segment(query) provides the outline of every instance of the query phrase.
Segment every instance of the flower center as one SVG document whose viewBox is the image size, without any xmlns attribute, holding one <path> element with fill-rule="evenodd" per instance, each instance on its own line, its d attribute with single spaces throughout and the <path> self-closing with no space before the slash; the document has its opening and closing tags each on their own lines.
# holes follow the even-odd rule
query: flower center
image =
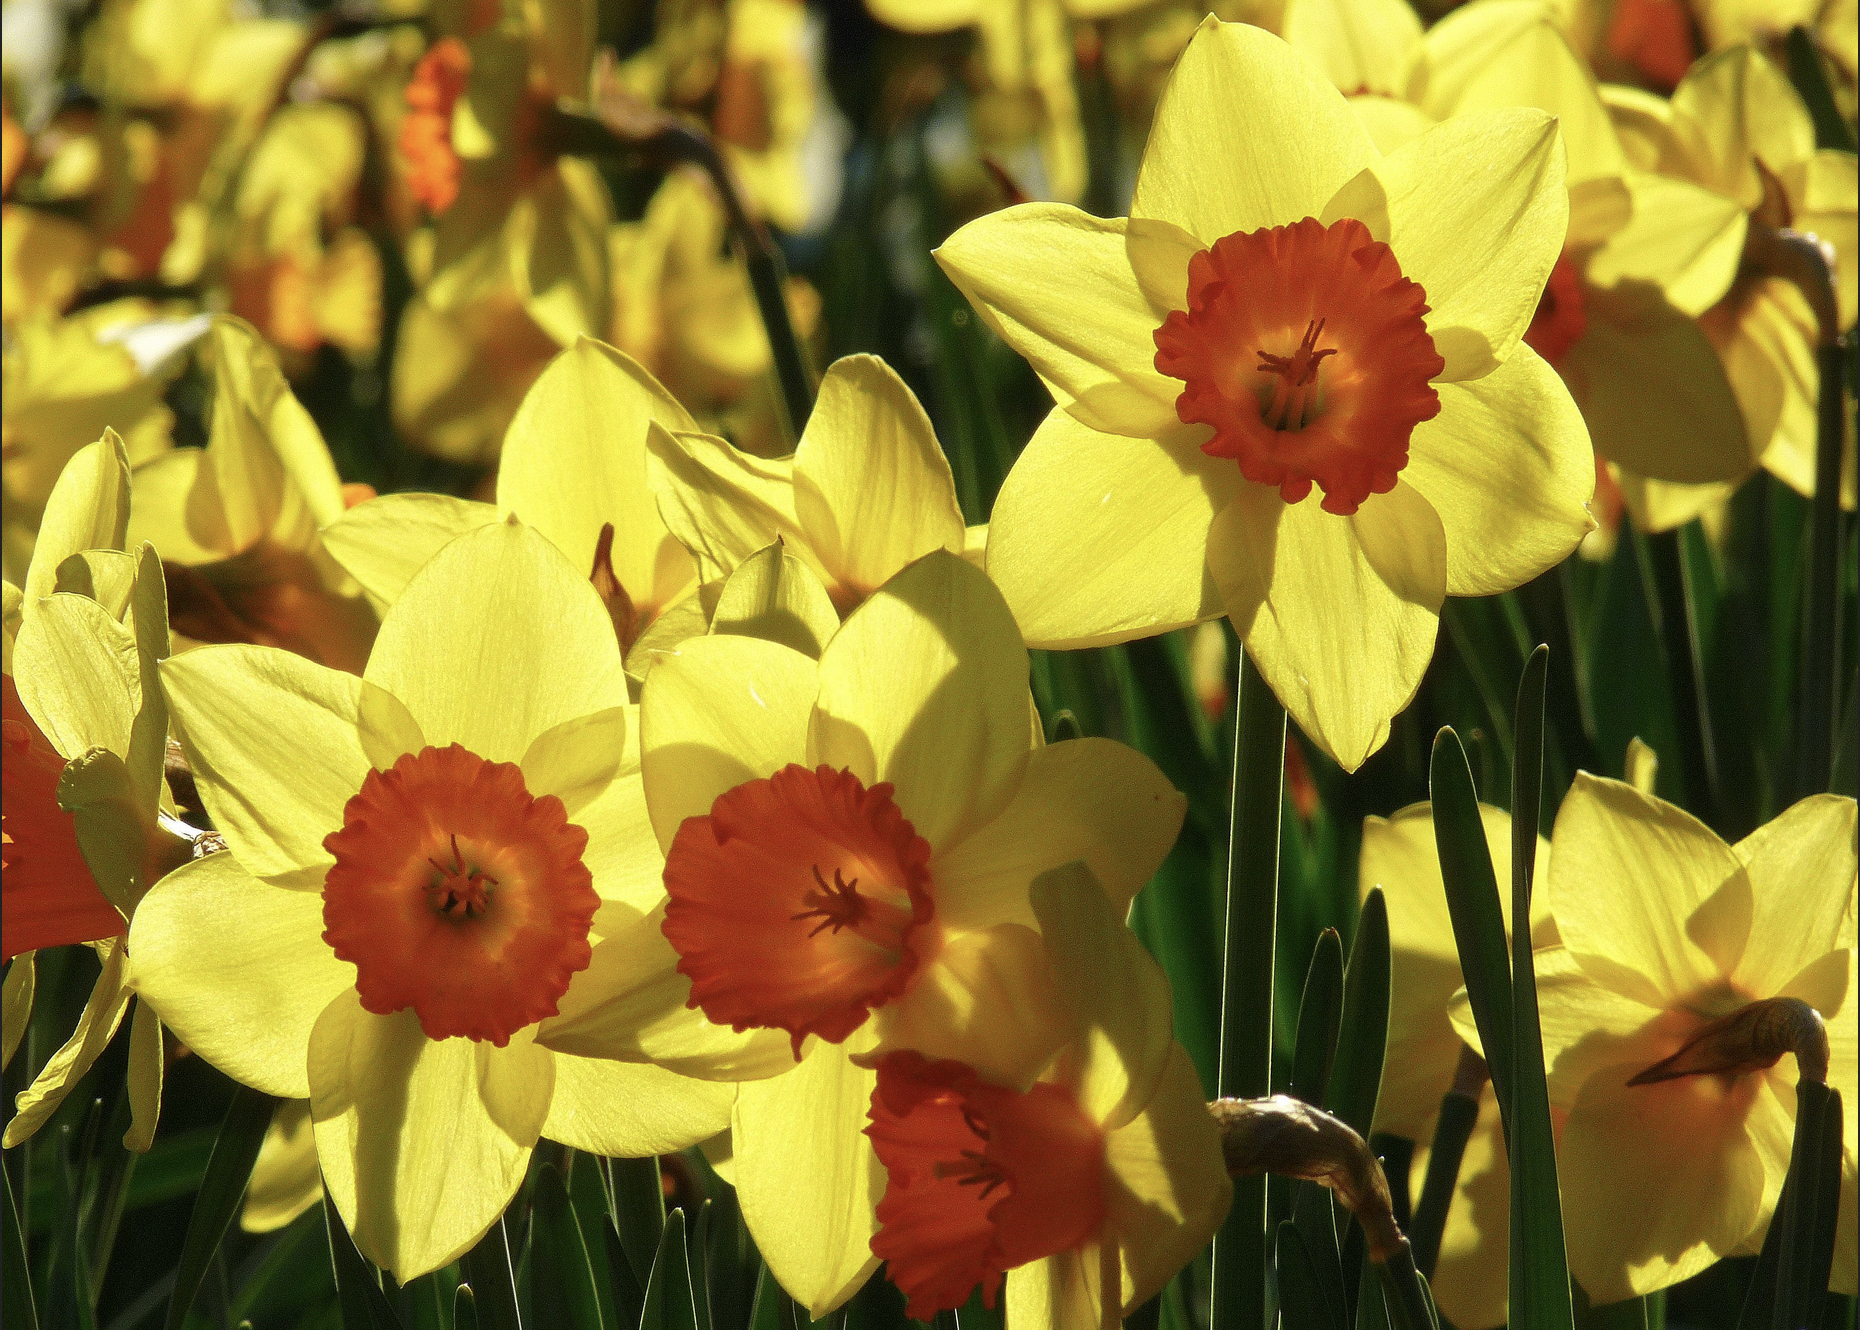
<svg viewBox="0 0 1860 1330">
<path fill-rule="evenodd" d="M 1558 257 L 1523 340 L 1555 367 L 1587 330 L 1586 301 L 1577 267 L 1566 252 Z"/>
<path fill-rule="evenodd" d="M 889 1264 L 889 1275 L 908 1298 L 907 1315 L 924 1322 L 964 1304 L 979 1284 L 985 1304 L 993 1306 L 1004 1271 L 1093 1241 L 1107 1213 L 1103 1194 L 1104 1136 L 1066 1089 L 1041 1082 L 1025 1093 L 986 1083 L 968 1065 L 907 1051 L 886 1055 L 880 1062 L 866 1132 L 889 1177 L 876 1213 L 882 1227 L 870 1247 Z"/>
<path fill-rule="evenodd" d="M 450 208 L 460 190 L 461 164 L 451 138 L 451 121 L 456 104 L 465 90 L 473 61 L 468 47 L 456 37 L 441 37 L 420 59 L 405 90 L 407 109 L 401 124 L 399 148 L 408 168 L 408 189 L 435 217 Z"/>
<path fill-rule="evenodd" d="M 492 763 L 456 744 L 402 756 L 388 771 L 371 771 L 345 807 L 343 827 L 323 842 L 336 861 L 324 881 L 324 939 L 341 959 L 355 963 L 362 1006 L 380 1015 L 412 1007 L 430 1038 L 464 1037 L 504 1046 L 517 1030 L 555 1013 L 572 975 L 590 963 L 589 928 L 600 901 L 584 862 L 587 831 L 568 822 L 559 798 L 530 796 L 516 764 Z"/>
<path fill-rule="evenodd" d="M 674 838 L 663 875 L 670 899 L 662 929 L 682 957 L 678 968 L 692 980 L 691 1004 L 719 1024 L 789 1030 L 797 1058 L 802 1042 L 810 1033 L 838 1043 L 863 1023 L 871 1009 L 900 996 L 918 971 L 934 911 L 928 865 L 931 850 L 894 803 L 889 783 L 866 788 L 851 772 L 790 765 L 769 778 L 749 781 L 718 797 L 709 815 L 686 819 Z"/>
<path fill-rule="evenodd" d="M 24 951 L 116 937 L 127 931 L 124 919 L 96 884 L 77 842 L 75 817 L 57 804 L 57 787 L 66 764 L 23 706 L 11 674 L 0 674 L 4 689 L 0 741 L 5 798 L 0 814 L 0 943 L 6 960 Z"/>
<path fill-rule="evenodd" d="M 1326 512 L 1351 515 L 1370 494 L 1391 491 L 1406 460 L 1413 427 L 1439 413 L 1439 398 L 1429 381 L 1445 368 L 1425 325 L 1425 292 L 1402 273 L 1393 253 L 1354 218 L 1324 226 L 1308 217 L 1293 225 L 1231 234 L 1190 259 L 1186 310 L 1172 312 L 1155 333 L 1157 371 L 1185 382 L 1176 407 L 1182 422 L 1208 424 L 1216 432 L 1202 447 L 1209 455 L 1233 458 L 1248 481 L 1277 487 L 1287 502 L 1299 502 L 1318 484 Z"/>
</svg>

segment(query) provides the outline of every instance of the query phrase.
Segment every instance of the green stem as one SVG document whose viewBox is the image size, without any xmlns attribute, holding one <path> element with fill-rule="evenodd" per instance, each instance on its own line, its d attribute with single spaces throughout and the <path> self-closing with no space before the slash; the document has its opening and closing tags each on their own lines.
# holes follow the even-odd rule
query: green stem
<svg viewBox="0 0 1860 1330">
<path fill-rule="evenodd" d="M 1692 811 L 1708 822 L 1717 822 L 1720 806 L 1718 764 L 1704 683 L 1703 654 L 1688 573 L 1680 547 L 1680 531 L 1672 530 L 1645 536 L 1647 595 L 1656 617 L 1659 637 L 1665 652 L 1687 800 Z"/>
<path fill-rule="evenodd" d="M 1839 344 L 1823 346 L 1819 353 L 1820 382 L 1817 417 L 1816 488 L 1812 503 L 1809 559 L 1795 750 L 1794 788 L 1797 799 L 1829 789 L 1839 751 L 1835 720 L 1841 712 L 1839 657 L 1841 646 L 1840 554 L 1842 526 L 1839 498 L 1844 406 L 1844 350 Z"/>
<path fill-rule="evenodd" d="M 1422 1189 L 1408 1231 L 1418 1270 L 1431 1277 L 1437 1265 L 1442 1238 L 1455 1193 L 1463 1155 L 1479 1117 L 1480 1099 L 1487 1076 L 1483 1060 L 1469 1048 L 1463 1048 L 1454 1087 L 1442 1098 Z"/>
<path fill-rule="evenodd" d="M 1285 712 L 1244 650 L 1238 676 L 1221 1009 L 1221 1034 L 1217 1094 L 1224 1098 L 1256 1098 L 1270 1094 L 1275 930 L 1286 723 Z M 1266 1177 L 1260 1175 L 1235 1179 L 1233 1206 L 1215 1241 L 1211 1323 L 1223 1330 L 1252 1330 L 1265 1324 L 1268 1256 Z"/>
</svg>

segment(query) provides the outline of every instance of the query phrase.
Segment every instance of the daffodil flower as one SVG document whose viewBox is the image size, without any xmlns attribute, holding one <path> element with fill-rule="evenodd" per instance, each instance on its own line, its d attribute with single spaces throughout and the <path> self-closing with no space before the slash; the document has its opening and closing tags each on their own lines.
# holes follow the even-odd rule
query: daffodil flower
<svg viewBox="0 0 1860 1330">
<path fill-rule="evenodd" d="M 1185 803 L 1147 758 L 1114 742 L 1088 738 L 1039 747 L 1030 726 L 1026 654 L 1005 603 L 980 570 L 944 550 L 909 565 L 850 615 L 818 659 L 753 636 L 718 634 L 687 640 L 653 667 L 642 698 L 642 762 L 652 826 L 666 852 L 663 933 L 678 951 L 691 1002 L 717 1024 L 774 1034 L 793 1070 L 738 1086 L 731 1122 L 734 1182 L 755 1241 L 781 1285 L 818 1316 L 847 1300 L 879 1263 L 870 1245 L 886 1180 L 862 1133 L 876 1080 L 868 1055 L 905 1048 L 986 1071 L 1039 1033 L 1023 1012 L 980 1000 L 1020 971 L 1025 930 L 1037 923 L 1026 893 L 1036 874 L 1077 859 L 1088 863 L 1119 916 L 1174 842 Z M 577 1022 L 598 1032 L 599 1008 L 545 1026 L 558 1047 Z"/>
<path fill-rule="evenodd" d="M 177 632 L 197 642 L 253 642 L 283 647 L 324 664 L 359 672 L 377 623 L 359 588 L 324 550 L 317 530 L 345 510 L 344 490 L 319 429 L 292 393 L 269 346 L 243 321 L 221 316 L 213 321 L 211 340 L 215 393 L 207 447 L 175 449 L 136 471 L 129 539 L 154 543 L 172 576 L 170 619 Z"/>
<path fill-rule="evenodd" d="M 1380 887 L 1387 903 L 1392 961 L 1388 1041 L 1373 1129 L 1415 1141 L 1411 1170 L 1411 1195 L 1423 1185 L 1442 1098 L 1453 1084 L 1464 1044 L 1449 1016 L 1449 1004 L 1464 982 L 1439 864 L 1431 804 L 1405 807 L 1388 818 L 1365 818 L 1359 872 L 1360 894 Z M 1443 1314 L 1465 1330 L 1484 1330 L 1507 1320 L 1508 1166 L 1496 1096 L 1487 1080 L 1480 1097 L 1477 1123 L 1465 1149 L 1430 1288 Z M 1508 866 L 1511 854 L 1511 820 L 1506 812 L 1481 804 L 1480 813 L 1493 863 Z M 1544 891 L 1533 893 L 1531 929 L 1534 948 L 1557 940 Z M 1547 873 L 1549 841 L 1539 836 L 1534 879 L 1541 883 Z M 1510 891 L 1501 888 L 1500 905 L 1509 931 Z M 1502 866 L 1499 881 L 1509 882 Z"/>
<path fill-rule="evenodd" d="M 268 1233 L 284 1227 L 322 1199 L 323 1187 L 309 1102 L 305 1100 L 286 1100 L 278 1105 L 255 1160 L 240 1212 L 240 1227 L 248 1233 Z"/>
<path fill-rule="evenodd" d="M 1206 1244 L 1232 1200 L 1219 1140 L 1192 1064 L 1171 1033 L 1172 1005 L 1166 977 L 1118 916 L 1090 871 L 1077 863 L 1036 878 L 1029 895 L 1042 935 L 1037 941 L 1020 925 L 1006 925 L 1024 959 L 1020 973 L 1002 973 L 976 993 L 1016 1008 L 1038 1003 L 1054 1010 L 1019 1049 L 987 1070 L 909 1049 L 879 1054 L 866 1134 L 887 1176 L 871 1250 L 888 1262 L 889 1277 L 908 1295 L 907 1314 L 925 1323 L 964 1304 L 975 1289 L 991 1307 L 1005 1276 L 1008 1320 L 1015 1324 L 1082 1330 L 1118 1325 Z"/>
<path fill-rule="evenodd" d="M 1808 111 L 1782 71 L 1753 48 L 1735 46 L 1702 60 L 1687 73 L 1669 101 L 1625 87 L 1603 90 L 1633 164 L 1659 178 L 1651 187 L 1670 197 L 1683 190 L 1706 195 L 1706 206 L 1690 207 L 1691 224 L 1671 230 L 1663 242 L 1669 252 L 1692 244 L 1700 249 L 1700 266 L 1716 277 L 1717 291 L 1694 280 L 1702 328 L 1720 357 L 1741 412 L 1753 468 L 1760 465 L 1804 495 L 1813 494 L 1815 467 L 1818 322 L 1802 290 L 1763 263 L 1762 244 L 1782 227 L 1811 233 L 1833 248 L 1837 322 L 1842 330 L 1853 328 L 1860 303 L 1860 249 L 1856 248 L 1856 171 L 1854 154 L 1818 149 Z M 1623 494 L 1639 526 L 1654 531 L 1680 525 L 1729 494 L 1729 485 L 1675 487 L 1647 478 L 1624 457 Z M 1842 503 L 1854 507 L 1854 445 L 1850 421 L 1843 462 Z"/>
<path fill-rule="evenodd" d="M 651 1017 L 690 1036 L 664 1058 L 698 1045 L 708 1071 L 727 1075 L 727 1050 L 745 1043 L 683 1011 L 670 948 L 633 948 L 634 970 L 588 972 L 598 943 L 637 932 L 663 894 L 640 791 L 626 681 L 609 617 L 588 581 L 544 537 L 512 521 L 455 540 L 416 577 L 387 616 L 361 679 L 263 646 L 206 647 L 166 663 L 163 680 L 204 801 L 230 850 L 187 866 L 146 898 L 129 935 L 141 992 L 189 1046 L 238 1080 L 284 1098 L 309 1099 L 323 1181 L 363 1253 L 404 1280 L 446 1264 L 476 1242 L 515 1194 L 539 1135 L 600 1154 L 638 1156 L 678 1149 L 716 1133 L 727 1120 L 729 1089 L 646 1064 L 553 1052 L 538 1029 L 568 1001 L 633 994 L 621 1033 L 635 1036 Z"/>
<path fill-rule="evenodd" d="M 1278 39 L 1257 29 L 1207 21 L 1184 52 L 1158 109 L 1128 220 L 1101 220 L 1059 205 L 1023 205 L 968 224 L 937 255 L 993 328 L 1032 362 L 1060 401 L 1012 470 L 994 508 L 987 561 L 1032 645 L 1067 648 L 1122 641 L 1229 614 L 1270 686 L 1309 736 L 1348 770 L 1382 744 L 1431 659 L 1442 597 L 1500 592 L 1556 564 L 1588 530 L 1594 464 L 1580 416 L 1554 371 L 1520 342 L 1567 231 L 1568 197 L 1556 124 L 1537 110 L 1461 115 L 1383 157 L 1343 96 Z"/>
<path fill-rule="evenodd" d="M 130 507 L 126 451 L 115 435 L 107 435 L 75 456 L 53 493 L 23 593 L 9 590 L 6 756 L 8 814 L 5 880 L 6 955 L 15 961 L 7 993 L 8 1060 L 30 1009 L 35 949 L 86 941 L 97 951 L 103 968 L 72 1034 L 19 1096 L 3 1142 L 9 1148 L 31 1137 L 50 1117 L 114 1036 L 130 1009 L 136 976 L 123 935 L 141 900 L 158 879 L 194 857 L 195 833 L 176 819 L 164 778 L 168 714 L 155 674 L 168 649 L 162 569 L 151 548 L 132 556 L 120 550 Z M 163 1056 L 159 1021 L 146 1004 L 136 1004 L 131 1024 L 128 1082 L 132 1121 L 123 1143 L 140 1152 L 152 1144 L 162 1094 Z"/>
<path fill-rule="evenodd" d="M 648 482 L 647 433 L 653 422 L 678 431 L 697 428 L 682 406 L 637 362 L 603 343 L 584 336 L 559 354 L 527 393 L 503 444 L 493 505 L 432 494 L 395 494 L 369 500 L 344 513 L 322 533 L 326 546 L 383 610 L 395 603 L 416 572 L 451 539 L 515 516 L 547 537 L 576 567 L 584 569 L 606 606 L 617 641 L 635 675 L 644 673 L 655 649 L 704 630 L 704 615 L 694 598 L 697 566 L 663 521 Z"/>
<path fill-rule="evenodd" d="M 892 369 L 876 357 L 858 354 L 834 362 L 823 379 L 817 402 L 793 456 L 771 460 L 756 457 L 712 436 L 655 429 L 649 433 L 649 472 L 665 524 L 695 557 L 703 583 L 719 583 L 751 556 L 778 540 L 818 576 L 844 616 L 906 565 L 935 549 L 959 553 L 979 549 L 986 528 L 965 529 L 948 460 L 920 403 Z"/>
<path fill-rule="evenodd" d="M 1628 785 L 1580 773 L 1556 818 L 1545 890 L 1560 940 L 1534 957 L 1552 1110 L 1560 1120 L 1558 1161 L 1571 1272 L 1596 1305 L 1646 1294 L 1692 1276 L 1722 1257 L 1758 1249 L 1786 1173 L 1793 1132 L 1795 1070 L 1793 1054 L 1663 1080 L 1642 1077 L 1710 1023 L 1770 998 L 1799 998 L 1823 1016 L 1832 1054 L 1827 1081 L 1847 1106 L 1835 1275 L 1837 1286 L 1853 1289 L 1856 1167 L 1852 1125 L 1856 1077 L 1854 908 L 1856 811 L 1852 798 L 1813 795 L 1731 847 L 1683 811 Z M 1474 1027 L 1463 999 L 1455 999 L 1454 1024 L 1471 1042 Z"/>
</svg>

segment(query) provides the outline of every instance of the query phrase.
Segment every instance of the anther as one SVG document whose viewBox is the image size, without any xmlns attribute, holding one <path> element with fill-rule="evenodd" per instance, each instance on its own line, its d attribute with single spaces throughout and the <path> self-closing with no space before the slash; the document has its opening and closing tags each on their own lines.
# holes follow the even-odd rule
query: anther
<svg viewBox="0 0 1860 1330">
<path fill-rule="evenodd" d="M 1291 356 L 1276 356 L 1262 349 L 1256 352 L 1262 363 L 1256 367 L 1257 372 L 1277 374 L 1280 380 L 1273 385 L 1273 395 L 1263 414 L 1264 421 L 1273 428 L 1283 430 L 1302 429 L 1310 415 L 1312 391 L 1322 359 L 1337 353 L 1335 348 L 1317 349 L 1316 344 L 1323 331 L 1325 319 L 1310 321 L 1297 349 Z"/>
<path fill-rule="evenodd" d="M 455 832 L 449 837 L 454 863 L 449 867 L 428 856 L 427 862 L 442 876 L 425 889 L 434 898 L 436 911 L 454 918 L 469 918 L 487 911 L 489 903 L 485 885 L 497 886 L 499 881 L 476 866 L 466 870 Z M 443 891 L 444 901 L 436 899 Z"/>
<path fill-rule="evenodd" d="M 803 898 L 803 904 L 813 907 L 789 917 L 796 921 L 817 917 L 823 921 L 809 932 L 810 938 L 829 928 L 836 934 L 841 928 L 854 926 L 863 920 L 867 912 L 866 903 L 856 890 L 858 879 L 847 882 L 843 877 L 840 869 L 835 867 L 833 884 L 827 884 L 818 865 L 813 865 L 812 872 L 818 885 L 818 890 L 808 892 Z"/>
</svg>

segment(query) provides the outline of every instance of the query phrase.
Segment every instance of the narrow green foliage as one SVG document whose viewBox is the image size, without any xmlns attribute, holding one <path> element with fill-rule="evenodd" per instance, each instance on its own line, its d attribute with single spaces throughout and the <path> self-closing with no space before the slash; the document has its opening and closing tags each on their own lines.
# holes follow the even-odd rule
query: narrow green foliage
<svg viewBox="0 0 1860 1330">
<path fill-rule="evenodd" d="M 1635 1298 L 1578 1311 L 1576 1322 L 1578 1330 L 1649 1330 L 1647 1298 Z"/>
<path fill-rule="evenodd" d="M 1479 1102 L 1475 1099 L 1451 1091 L 1443 1097 L 1431 1146 L 1422 1192 L 1415 1205 L 1412 1221 L 1408 1231 L 1418 1270 L 1430 1276 L 1436 1267 L 1445 1226 L 1454 1195 L 1464 1151 L 1478 1120 Z"/>
<path fill-rule="evenodd" d="M 1790 78 L 1807 107 L 1814 124 L 1818 147 L 1852 153 L 1856 146 L 1853 130 L 1842 115 L 1830 88 L 1825 61 L 1810 30 L 1797 25 L 1787 34 L 1786 51 Z"/>
<path fill-rule="evenodd" d="M 1830 789 L 1838 750 L 1835 722 L 1841 711 L 1841 621 L 1840 554 L 1843 521 L 1839 505 L 1841 452 L 1846 416 L 1844 391 L 1845 354 L 1839 344 L 1819 349 L 1816 491 L 1811 510 L 1807 581 L 1796 717 L 1794 799 Z"/>
<path fill-rule="evenodd" d="M 1511 970 L 1506 931 L 1494 871 L 1464 751 L 1452 729 L 1443 729 L 1435 739 L 1430 769 L 1430 786 L 1437 848 L 1461 966 L 1485 1058 L 1502 1108 L 1508 1101 L 1511 1069 L 1512 1009 Z"/>
<path fill-rule="evenodd" d="M 1287 1326 L 1309 1327 L 1313 1330 L 1348 1330 L 1343 1303 L 1319 1272 L 1318 1264 L 1295 1224 L 1285 1220 L 1276 1227 L 1274 1258 L 1282 1322 Z"/>
<path fill-rule="evenodd" d="M 1717 821 L 1722 802 L 1718 764 L 1710 707 L 1705 687 L 1704 646 L 1709 631 L 1701 622 L 1701 594 L 1681 546 L 1681 531 L 1673 530 L 1643 536 L 1635 532 L 1633 539 L 1642 543 L 1643 569 L 1648 579 L 1644 592 L 1654 615 L 1669 680 L 1687 806 L 1709 823 Z"/>
<path fill-rule="evenodd" d="M 1439 1330 L 1438 1318 L 1423 1276 L 1416 1270 L 1411 1251 L 1401 1250 L 1390 1256 L 1388 1262 L 1374 1265 L 1384 1290 L 1389 1321 L 1394 1330 Z M 1513 1326 L 1519 1324 L 1514 1317 Z"/>
<path fill-rule="evenodd" d="M 699 1330 L 691 1274 L 685 1241 L 685 1224 L 683 1210 L 675 1210 L 666 1216 L 659 1246 L 653 1262 L 645 1293 L 644 1309 L 640 1322 L 640 1330 Z"/>
<path fill-rule="evenodd" d="M 617 1308 L 603 1231 L 611 1225 L 612 1203 L 604 1162 L 599 1156 L 570 1151 L 566 1182 L 602 1313 L 610 1330 L 633 1330 L 630 1323 L 623 1327 L 616 1319 Z"/>
<path fill-rule="evenodd" d="M 1380 888 L 1373 888 L 1363 902 L 1345 973 L 1340 1027 L 1323 1106 L 1368 1140 L 1375 1113 L 1386 1052 L 1390 998 L 1391 948 L 1386 900 Z"/>
<path fill-rule="evenodd" d="M 455 1290 L 453 1305 L 453 1330 L 480 1330 L 480 1324 L 477 1312 L 475 1296 L 469 1284 L 462 1284 Z"/>
<path fill-rule="evenodd" d="M 332 1263 L 344 1330 L 399 1330 L 399 1323 L 382 1290 L 378 1273 L 357 1249 L 332 1200 L 326 1192 L 322 1203 Z"/>
<path fill-rule="evenodd" d="M 0 1168 L 0 1181 L 4 1186 L 4 1209 L 0 1214 L 4 1222 L 3 1247 L 0 1252 L 0 1318 L 9 1327 L 18 1327 L 22 1330 L 37 1330 L 38 1320 L 23 1237 L 13 1197 L 11 1174 Z"/>
<path fill-rule="evenodd" d="M 475 1314 L 481 1330 L 523 1330 L 518 1299 L 516 1273 L 511 1256 L 506 1216 L 498 1219 L 462 1261 L 462 1274 L 472 1291 Z"/>
<path fill-rule="evenodd" d="M 610 1162 L 615 1222 L 621 1244 L 639 1287 L 645 1289 L 659 1249 L 666 1220 L 663 1189 L 657 1158 L 648 1157 L 641 1159 L 615 1159 Z"/>
<path fill-rule="evenodd" d="M 713 1323 L 709 1292 L 709 1274 L 707 1260 L 712 1209 L 712 1201 L 706 1199 L 700 1202 L 693 1230 L 693 1239 L 688 1248 L 690 1264 L 690 1281 L 698 1330 L 712 1330 Z"/>
<path fill-rule="evenodd" d="M 196 1197 L 176 1274 L 176 1281 L 164 1325 L 166 1330 L 179 1330 L 196 1296 L 215 1253 L 240 1204 L 277 1100 L 256 1090 L 238 1086 L 218 1134 Z"/>
<path fill-rule="evenodd" d="M 1773 1299 L 1767 1321 L 1760 1317 L 1752 1321 L 1748 1304 L 1744 1324 L 1757 1330 L 1794 1330 L 1798 1327 L 1818 1325 L 1831 1271 L 1842 1168 L 1840 1094 L 1822 1083 L 1803 1079 L 1798 1083 L 1795 1134 L 1789 1168 L 1765 1244 L 1766 1256 L 1773 1237 L 1777 1240 Z"/>
<path fill-rule="evenodd" d="M 1360 1268 L 1354 1330 L 1392 1330 L 1385 1291 L 1379 1268 L 1366 1260 Z"/>
<path fill-rule="evenodd" d="M 602 1239 L 613 1295 L 617 1324 L 621 1330 L 633 1330 L 637 1326 L 644 1307 L 644 1288 L 642 1282 L 638 1279 L 611 1217 L 602 1227 Z"/>
<path fill-rule="evenodd" d="M 532 1183 L 531 1307 L 538 1324 L 573 1330 L 612 1330 L 603 1310 L 589 1256 L 567 1186 L 554 1165 L 545 1163 L 536 1170 Z"/>
<path fill-rule="evenodd" d="M 1510 1173 L 1510 1253 L 1509 1280 L 1511 1324 L 1521 1330 L 1570 1330 L 1573 1313 L 1534 974 L 1530 919 L 1542 773 L 1542 752 L 1548 649 L 1540 646 L 1531 654 L 1518 688 L 1514 748 L 1511 889 L 1513 932 L 1511 943 L 1512 1015 L 1509 1094 L 1508 1125 Z"/>
<path fill-rule="evenodd" d="M 1289 1094 L 1308 1103 L 1322 1107 L 1336 1049 L 1343 1002 L 1344 968 L 1341 941 L 1335 929 L 1321 931 L 1308 968 L 1299 1011 Z"/>
<path fill-rule="evenodd" d="M 782 1288 L 765 1264 L 759 1278 L 751 1316 L 751 1330 L 804 1330 L 808 1323 L 806 1315 L 800 1311 Z"/>
</svg>

